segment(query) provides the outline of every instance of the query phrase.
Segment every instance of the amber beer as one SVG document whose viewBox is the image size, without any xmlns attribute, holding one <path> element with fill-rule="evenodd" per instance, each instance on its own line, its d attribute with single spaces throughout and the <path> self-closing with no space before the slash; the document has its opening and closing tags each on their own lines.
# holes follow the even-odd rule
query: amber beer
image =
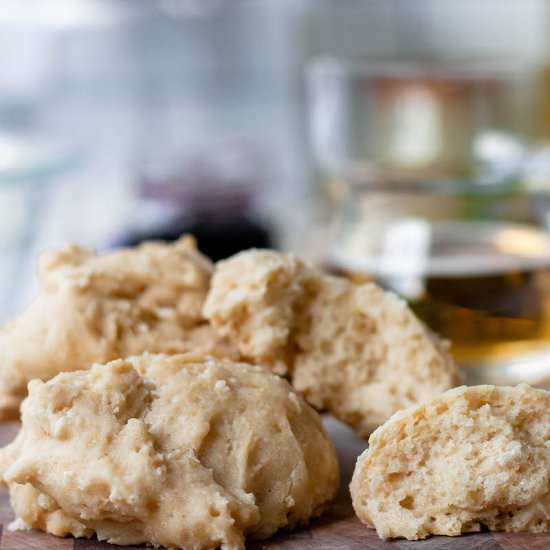
<svg viewBox="0 0 550 550">
<path fill-rule="evenodd" d="M 434 330 L 452 343 L 452 351 L 457 361 L 467 372 L 469 382 L 513 383 L 523 381 L 547 386 L 550 369 L 550 238 L 544 231 L 524 226 L 503 225 L 486 230 L 463 232 L 458 224 L 451 237 L 433 238 L 424 270 L 413 274 L 404 272 L 396 265 L 393 273 L 377 271 L 374 261 L 370 271 L 346 268 L 341 261 L 336 267 L 339 272 L 358 282 L 373 280 L 385 287 L 403 295 L 403 289 L 417 289 L 404 296 L 418 315 Z"/>
</svg>

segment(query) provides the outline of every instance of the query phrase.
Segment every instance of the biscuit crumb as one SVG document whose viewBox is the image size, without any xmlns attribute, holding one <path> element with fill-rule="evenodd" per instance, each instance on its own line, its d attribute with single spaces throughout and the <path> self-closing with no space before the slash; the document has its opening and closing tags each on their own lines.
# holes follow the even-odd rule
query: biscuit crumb
<svg viewBox="0 0 550 550">
<path fill-rule="evenodd" d="M 359 285 L 338 277 L 326 275 L 292 255 L 268 250 L 250 250 L 238 254 L 216 265 L 209 293 L 204 306 L 204 313 L 220 335 L 235 343 L 244 357 L 253 362 L 268 366 L 276 374 L 288 376 L 294 388 L 319 410 L 326 410 L 351 426 L 362 436 L 366 436 L 398 410 L 417 404 L 461 383 L 462 378 L 446 349 L 446 344 L 430 333 L 400 298 L 370 283 Z"/>
<path fill-rule="evenodd" d="M 20 518 L 16 518 L 11 522 L 10 522 L 8 526 L 8 530 L 13 532 L 15 531 L 24 530 L 28 530 L 31 528 Z"/>
</svg>

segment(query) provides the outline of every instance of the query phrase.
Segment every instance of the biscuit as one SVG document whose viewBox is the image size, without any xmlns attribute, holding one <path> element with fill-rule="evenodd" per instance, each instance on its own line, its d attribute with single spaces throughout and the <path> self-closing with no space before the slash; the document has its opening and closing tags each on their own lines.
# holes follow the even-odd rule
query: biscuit
<svg viewBox="0 0 550 550">
<path fill-rule="evenodd" d="M 429 399 L 460 383 L 461 377 L 443 343 L 429 332 L 401 299 L 371 283 L 358 285 L 341 278 L 323 274 L 292 255 L 265 250 L 250 250 L 217 264 L 204 309 L 205 315 L 221 335 L 236 343 L 244 356 L 254 362 L 267 365 L 275 372 L 288 376 L 293 386 L 316 408 L 329 411 L 354 428 L 361 436 L 366 436 L 398 410 Z"/>
<path fill-rule="evenodd" d="M 95 255 L 94 251 L 72 245 L 58 252 L 48 252 L 41 255 L 39 271 L 41 286 L 38 296 L 15 320 L 8 323 L 0 332 L 0 418 L 18 417 L 20 401 L 26 396 L 27 384 L 33 378 L 47 380 L 61 372 L 88 368 L 93 362 L 102 362 L 147 351 L 151 352 L 174 353 L 195 350 L 216 355 L 238 356 L 234 347 L 217 337 L 202 317 L 201 310 L 207 292 L 212 271 L 212 263 L 196 250 L 193 239 L 185 237 L 174 244 L 151 242 L 132 249 L 124 249 L 101 256 Z"/>
<path fill-rule="evenodd" d="M 369 447 L 358 459 L 351 486 L 354 509 L 361 520 L 375 527 L 380 538 L 403 537 L 412 540 L 421 539 L 432 534 L 456 536 L 464 532 L 479 531 L 482 525 L 491 530 L 545 532 L 550 530 L 549 512 L 550 508 L 550 393 L 524 384 L 514 387 L 477 386 L 456 388 L 420 406 L 396 413 L 391 419 L 372 434 Z"/>
<path fill-rule="evenodd" d="M 33 380 L 29 385 L 29 395 L 22 405 L 22 427 L 15 441 L 0 452 L 0 472 L 10 491 L 18 527 L 37 528 L 59 536 L 89 537 L 96 533 L 98 539 L 123 545 L 147 543 L 164 547 L 244 549 L 244 535 L 264 539 L 283 526 L 292 527 L 322 512 L 337 491 L 339 476 L 336 455 L 317 413 L 284 380 L 261 367 L 190 355 L 146 355 L 93 366 L 90 370 L 60 374 L 48 382 Z"/>
</svg>

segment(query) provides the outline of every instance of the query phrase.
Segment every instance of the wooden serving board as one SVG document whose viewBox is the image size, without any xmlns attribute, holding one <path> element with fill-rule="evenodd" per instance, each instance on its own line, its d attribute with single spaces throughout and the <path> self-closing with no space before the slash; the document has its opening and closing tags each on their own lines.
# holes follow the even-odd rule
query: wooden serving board
<svg viewBox="0 0 550 550">
<path fill-rule="evenodd" d="M 325 423 L 338 451 L 342 474 L 342 485 L 338 496 L 331 510 L 321 518 L 313 521 L 309 527 L 290 532 L 281 532 L 267 541 L 252 541 L 247 544 L 247 549 L 254 550 L 300 550 L 304 549 L 327 550 L 482 550 L 550 550 L 550 534 L 538 535 L 526 534 L 490 533 L 470 534 L 457 537 L 432 537 L 423 541 L 410 541 L 398 540 L 387 542 L 380 540 L 374 531 L 361 524 L 353 512 L 348 487 L 357 457 L 366 447 L 365 442 L 355 437 L 349 429 L 330 418 L 326 418 Z M 145 546 L 133 546 L 119 547 L 92 539 L 60 538 L 37 531 L 8 531 L 7 526 L 14 516 L 9 504 L 8 492 L 0 488 L 0 550 L 113 550 L 117 548 L 130 550 L 146 548 Z M 0 445 L 2 446 L 11 441 L 18 429 L 18 423 L 0 423 Z"/>
</svg>

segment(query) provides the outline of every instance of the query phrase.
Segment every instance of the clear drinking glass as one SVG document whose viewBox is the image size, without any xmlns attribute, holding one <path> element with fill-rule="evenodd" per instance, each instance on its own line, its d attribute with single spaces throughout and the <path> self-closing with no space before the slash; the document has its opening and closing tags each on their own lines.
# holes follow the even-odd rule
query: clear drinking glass
<svg viewBox="0 0 550 550">
<path fill-rule="evenodd" d="M 308 73 L 312 150 L 319 179 L 331 199 L 331 219 L 324 260 L 329 269 L 359 281 L 374 281 L 401 295 L 433 330 L 451 341 L 453 354 L 471 383 L 512 383 L 523 381 L 546 386 L 550 381 L 550 197 L 547 180 L 538 173 L 536 186 L 527 176 L 529 152 L 524 143 L 528 130 L 520 121 L 528 121 L 528 94 L 513 70 L 463 64 L 357 63 L 323 60 L 315 64 Z"/>
</svg>

